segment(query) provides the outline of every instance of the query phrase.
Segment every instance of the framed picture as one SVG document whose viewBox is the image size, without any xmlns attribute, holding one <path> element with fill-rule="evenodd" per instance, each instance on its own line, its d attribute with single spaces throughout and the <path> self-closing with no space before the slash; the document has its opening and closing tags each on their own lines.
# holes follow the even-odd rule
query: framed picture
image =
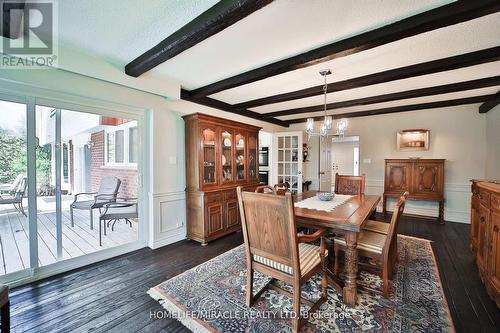
<svg viewBox="0 0 500 333">
<path fill-rule="evenodd" d="M 410 130 L 402 130 L 397 133 L 397 151 L 425 151 L 429 150 L 430 132 L 429 130 L 421 129 L 414 129 Z"/>
</svg>

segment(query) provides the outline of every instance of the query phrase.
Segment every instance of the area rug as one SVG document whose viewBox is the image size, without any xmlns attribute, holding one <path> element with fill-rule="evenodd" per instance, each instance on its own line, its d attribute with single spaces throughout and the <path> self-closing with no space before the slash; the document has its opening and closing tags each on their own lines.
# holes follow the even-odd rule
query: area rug
<svg viewBox="0 0 500 333">
<path fill-rule="evenodd" d="M 291 322 L 289 318 L 294 313 L 291 299 L 273 290 L 266 290 L 250 309 L 245 304 L 246 282 L 245 249 L 242 245 L 211 260 L 158 285 L 148 291 L 149 295 L 158 301 L 166 310 L 150 314 L 156 318 L 176 318 L 193 332 L 249 332 L 258 333 L 291 332 Z M 328 300 L 307 321 L 301 332 L 357 332 L 361 331 L 406 332 L 455 332 L 446 300 L 444 296 L 430 241 L 416 238 L 398 235 L 399 264 L 396 277 L 392 285 L 390 299 L 385 299 L 381 294 L 359 290 L 357 306 L 351 308 L 342 305 L 342 295 L 332 288 L 328 288 Z M 320 277 L 316 276 L 303 287 L 302 297 L 314 301 L 320 297 Z M 359 277 L 359 283 L 373 289 L 381 289 L 382 281 L 378 276 L 362 271 Z M 255 272 L 254 285 L 254 294 L 269 281 L 269 277 Z M 275 282 L 285 289 L 290 287 L 280 282 Z"/>
</svg>

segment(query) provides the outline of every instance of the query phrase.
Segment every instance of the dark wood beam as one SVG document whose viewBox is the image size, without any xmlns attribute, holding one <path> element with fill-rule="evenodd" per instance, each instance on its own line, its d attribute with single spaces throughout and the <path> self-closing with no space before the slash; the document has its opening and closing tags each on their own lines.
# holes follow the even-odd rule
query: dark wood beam
<svg viewBox="0 0 500 333">
<path fill-rule="evenodd" d="M 272 0 L 222 0 L 181 28 L 152 48 L 141 55 L 125 66 L 125 73 L 133 77 L 137 77 L 169 59 L 188 49 L 223 30 L 242 19 L 272 2 Z"/>
<path fill-rule="evenodd" d="M 373 30 L 299 54 L 241 74 L 227 78 L 192 91 L 192 95 L 197 97 L 206 96 L 222 91 L 284 73 L 353 54 L 422 33 L 452 25 L 500 11 L 500 2 L 496 0 L 480 0 L 468 1 L 464 0 L 445 5 L 404 19 L 377 29 Z"/>
<path fill-rule="evenodd" d="M 418 110 L 432 109 L 437 108 L 461 105 L 480 103 L 485 101 L 494 97 L 496 95 L 480 95 L 482 96 L 477 96 L 443 101 L 415 104 L 384 108 L 363 111 L 338 114 L 334 114 L 332 115 L 334 119 L 347 118 L 359 117 L 395 113 Z M 289 124 L 306 122 L 308 118 L 301 118 L 299 119 L 286 120 Z M 313 118 L 318 121 L 324 119 L 324 116 L 318 116 Z"/>
<path fill-rule="evenodd" d="M 288 122 L 273 118 L 266 118 L 261 114 L 253 111 L 247 110 L 236 110 L 232 105 L 212 98 L 206 97 L 197 98 L 190 95 L 189 91 L 182 89 L 181 92 L 181 99 L 184 100 L 213 108 L 251 118 L 266 122 L 285 127 L 289 127 Z"/>
<path fill-rule="evenodd" d="M 416 89 L 393 93 L 356 99 L 331 103 L 327 104 L 327 110 L 337 109 L 347 107 L 372 104 L 412 98 L 464 91 L 468 90 L 500 85 L 500 76 L 495 76 L 486 78 L 455 83 L 431 87 Z M 324 110 L 324 104 L 320 104 L 318 105 L 310 106 L 286 110 L 267 113 L 263 114 L 266 117 L 276 117 L 292 115 L 312 112 L 316 112 Z"/>
<path fill-rule="evenodd" d="M 350 79 L 331 83 L 328 86 L 328 93 L 362 87 L 397 80 L 404 79 L 467 67 L 500 60 L 500 46 L 495 47 L 459 55 L 407 66 L 376 73 Z M 235 108 L 249 108 L 308 97 L 315 96 L 323 94 L 323 84 L 316 86 L 295 91 L 262 98 L 257 99 L 241 103 L 235 104 Z"/>
<path fill-rule="evenodd" d="M 479 110 L 480 113 L 486 113 L 492 109 L 496 106 L 500 104 L 500 91 L 489 100 L 480 105 Z"/>
</svg>

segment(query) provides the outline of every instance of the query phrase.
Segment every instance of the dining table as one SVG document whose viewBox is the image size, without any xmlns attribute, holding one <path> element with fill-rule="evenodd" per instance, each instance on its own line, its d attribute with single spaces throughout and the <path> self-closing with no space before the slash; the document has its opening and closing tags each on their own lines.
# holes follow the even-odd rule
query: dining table
<svg viewBox="0 0 500 333">
<path fill-rule="evenodd" d="M 318 192 L 314 191 L 309 191 L 295 196 L 296 207 L 294 208 L 296 220 L 298 226 L 312 229 L 325 228 L 331 233 L 337 235 L 344 235 L 346 242 L 344 272 L 345 270 L 345 280 L 343 281 L 335 274 L 332 267 L 328 267 L 327 274 L 330 282 L 337 289 L 341 289 L 343 297 L 343 303 L 349 306 L 355 306 L 357 299 L 357 292 L 358 288 L 357 283 L 358 261 L 357 240 L 365 222 L 375 211 L 380 201 L 380 196 L 363 194 L 350 196 L 342 203 L 330 210 L 317 209 L 320 203 L 315 202 Z M 297 205 L 300 201 L 304 202 L 301 204 Z"/>
</svg>

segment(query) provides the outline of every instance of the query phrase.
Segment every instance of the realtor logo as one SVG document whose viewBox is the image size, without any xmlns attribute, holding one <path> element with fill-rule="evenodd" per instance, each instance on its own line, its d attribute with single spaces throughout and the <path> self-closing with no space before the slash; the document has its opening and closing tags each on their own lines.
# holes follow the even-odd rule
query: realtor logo
<svg viewBox="0 0 500 333">
<path fill-rule="evenodd" d="M 22 68 L 48 68 L 56 65 L 57 56 L 56 37 L 57 20 L 56 3 L 53 1 L 44 1 L 0 0 L 1 8 L 1 33 L 3 37 L 2 49 L 2 53 L 0 61 L 0 67 L 21 69 Z"/>
</svg>

